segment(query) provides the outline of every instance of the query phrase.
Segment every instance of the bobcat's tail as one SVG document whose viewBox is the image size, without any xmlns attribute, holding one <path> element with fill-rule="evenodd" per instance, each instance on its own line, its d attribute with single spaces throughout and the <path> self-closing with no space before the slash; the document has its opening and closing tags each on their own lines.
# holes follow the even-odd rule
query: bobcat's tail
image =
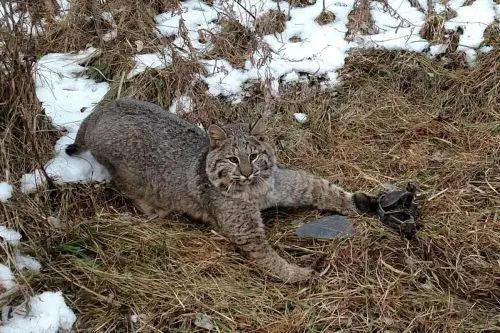
<svg viewBox="0 0 500 333">
<path fill-rule="evenodd" d="M 66 154 L 70 156 L 78 155 L 86 150 L 84 142 L 85 132 L 86 132 L 89 119 L 89 117 L 85 118 L 87 119 L 84 119 L 77 133 L 76 138 L 74 143 L 67 146 L 65 150 Z"/>
<path fill-rule="evenodd" d="M 73 156 L 78 154 L 82 152 L 79 145 L 75 143 L 68 145 L 65 150 L 66 154 L 70 156 Z"/>
</svg>

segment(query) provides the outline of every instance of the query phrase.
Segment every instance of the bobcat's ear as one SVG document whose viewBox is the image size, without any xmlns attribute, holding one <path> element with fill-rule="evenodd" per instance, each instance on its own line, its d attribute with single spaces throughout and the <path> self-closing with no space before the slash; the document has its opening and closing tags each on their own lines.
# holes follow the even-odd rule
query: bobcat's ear
<svg viewBox="0 0 500 333">
<path fill-rule="evenodd" d="M 211 125 L 210 125 L 208 129 L 208 133 L 210 138 L 210 142 L 211 148 L 216 148 L 220 146 L 223 141 L 227 139 L 227 134 L 220 126 L 213 124 Z"/>
<path fill-rule="evenodd" d="M 264 134 L 265 130 L 265 122 L 263 118 L 261 116 L 254 124 L 250 126 L 250 134 L 257 137 L 262 138 Z"/>
</svg>

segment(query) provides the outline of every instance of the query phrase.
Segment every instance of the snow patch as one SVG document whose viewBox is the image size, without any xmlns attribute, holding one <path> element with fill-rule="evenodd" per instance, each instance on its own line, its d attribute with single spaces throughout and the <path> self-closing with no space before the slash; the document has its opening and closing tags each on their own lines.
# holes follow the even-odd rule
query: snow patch
<svg viewBox="0 0 500 333">
<path fill-rule="evenodd" d="M 13 186 L 6 182 L 0 182 L 0 202 L 5 202 L 12 197 Z"/>
<path fill-rule="evenodd" d="M 420 11 L 411 5 L 408 0 L 388 0 L 388 7 L 377 1 L 371 1 L 371 14 L 375 25 L 379 31 L 377 34 L 360 37 L 362 46 L 374 48 L 382 48 L 390 50 L 408 50 L 417 52 L 421 52 L 429 46 L 429 42 L 419 36 L 419 32 L 425 21 L 425 14 Z"/>
<path fill-rule="evenodd" d="M 63 149 L 68 145 L 73 143 L 81 123 L 92 111 L 95 105 L 102 99 L 109 89 L 107 82 L 98 83 L 82 75 L 85 70 L 84 64 L 93 56 L 96 49 L 90 48 L 84 51 L 73 54 L 54 53 L 46 55 L 39 60 L 35 72 L 36 94 L 43 106 L 46 114 L 55 126 L 66 130 L 67 134 L 58 140 L 55 147 L 56 156 L 45 165 L 45 170 L 49 176 L 57 182 L 102 181 L 110 178 L 109 174 L 106 169 L 95 160 L 89 153 L 73 157 L 68 156 Z M 23 175 L 21 179 L 21 191 L 26 192 L 32 191 L 45 182 L 45 177 L 39 169 L 31 173 Z"/>
<path fill-rule="evenodd" d="M 5 293 L 11 290 L 16 287 L 16 283 L 13 275 L 10 269 L 10 268 L 3 264 L 0 264 L 0 286 L 2 290 L 3 288 Z M 1 329 L 0 332 L 2 332 Z"/>
<path fill-rule="evenodd" d="M 215 8 L 210 6 L 199 0 L 188 0 L 182 2 L 182 6 L 180 10 L 176 12 L 171 12 L 159 14 L 155 19 L 157 24 L 157 33 L 159 37 L 166 37 L 175 36 L 173 43 L 178 49 L 190 53 L 192 48 L 195 50 L 207 50 L 211 46 L 206 44 L 203 40 L 201 31 L 205 30 L 210 32 L 214 32 L 218 30 L 218 26 L 215 22 L 218 18 L 219 14 Z M 182 35 L 184 31 L 189 39 L 185 40 Z"/>
<path fill-rule="evenodd" d="M 127 74 L 127 80 L 143 72 L 148 69 L 159 69 L 167 67 L 172 61 L 171 56 L 166 52 L 160 53 L 138 54 L 134 56 L 135 64 L 134 68 Z"/>
<path fill-rule="evenodd" d="M 484 39 L 484 32 L 488 25 L 494 22 L 495 18 L 495 10 L 493 0 L 476 0 L 469 6 L 457 7 L 455 8 L 457 16 L 445 22 L 445 29 L 455 30 L 459 27 L 463 28 L 463 33 L 460 37 L 459 44 L 457 51 L 461 51 L 465 52 L 468 63 L 473 65 L 477 54 L 475 49 L 479 48 Z"/>
<path fill-rule="evenodd" d="M 0 326 L 0 333 L 23 333 L 27 332 L 34 333 L 57 333 L 61 330 L 70 331 L 76 319 L 76 317 L 72 310 L 67 306 L 61 292 L 43 292 L 42 294 L 32 297 L 29 302 L 25 307 L 16 309 L 12 314 L 12 318 L 7 321 L 3 326 Z"/>
<path fill-rule="evenodd" d="M 307 117 L 308 118 L 306 114 L 302 113 L 294 113 L 294 118 L 295 118 L 297 122 L 301 123 L 305 123 L 307 121 Z"/>
<path fill-rule="evenodd" d="M 187 113 L 192 111 L 193 109 L 193 103 L 192 99 L 188 96 L 184 95 L 174 99 L 171 106 L 169 107 L 169 111 L 175 114 L 180 113 Z"/>
<path fill-rule="evenodd" d="M 14 246 L 19 244 L 20 241 L 22 237 L 21 234 L 16 231 L 9 229 L 4 226 L 0 225 L 0 238 L 1 238 L 6 242 Z"/>
<path fill-rule="evenodd" d="M 41 268 L 41 265 L 37 260 L 30 256 L 24 255 L 23 255 L 19 253 L 15 256 L 16 267 L 20 270 L 27 269 L 27 270 L 38 274 Z"/>
</svg>

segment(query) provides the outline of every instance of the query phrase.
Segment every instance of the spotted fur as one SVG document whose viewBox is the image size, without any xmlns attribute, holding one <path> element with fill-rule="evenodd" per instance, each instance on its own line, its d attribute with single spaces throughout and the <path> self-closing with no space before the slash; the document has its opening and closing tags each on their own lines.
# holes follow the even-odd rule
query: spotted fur
<svg viewBox="0 0 500 333">
<path fill-rule="evenodd" d="M 211 125 L 206 133 L 197 127 L 156 105 L 127 98 L 122 98 L 97 107 L 93 113 L 85 119 L 77 135 L 75 143 L 66 150 L 70 156 L 87 150 L 110 171 L 115 185 L 125 195 L 132 199 L 144 213 L 164 216 L 171 212 L 181 212 L 206 222 L 218 230 L 243 251 L 255 266 L 286 282 L 295 282 L 309 279 L 314 272 L 310 269 L 297 266 L 280 257 L 267 241 L 260 214 L 261 209 L 278 206 L 311 206 L 351 215 L 373 210 L 373 197 L 360 193 L 352 194 L 322 178 L 303 172 L 277 167 L 274 149 L 263 140 L 265 133 L 264 121 L 260 119 L 253 124 L 240 123 L 223 126 Z"/>
</svg>

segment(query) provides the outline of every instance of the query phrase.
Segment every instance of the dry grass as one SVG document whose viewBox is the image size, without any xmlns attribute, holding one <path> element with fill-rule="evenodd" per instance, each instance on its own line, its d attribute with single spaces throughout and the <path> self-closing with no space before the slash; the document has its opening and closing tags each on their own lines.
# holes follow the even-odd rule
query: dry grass
<svg viewBox="0 0 500 333">
<path fill-rule="evenodd" d="M 420 31 L 420 36 L 428 41 L 432 44 L 437 44 L 444 43 L 445 31 L 445 23 L 447 18 L 445 13 L 437 14 L 433 12 L 428 14 L 426 18 L 425 22 Z"/>
<path fill-rule="evenodd" d="M 43 113 L 35 94 L 35 86 L 32 76 L 33 65 L 36 60 L 35 53 L 32 48 L 34 44 L 21 33 L 12 34 L 0 29 L 0 39 L 5 41 L 0 54 L 0 142 L 0 180 L 13 181 L 20 178 L 25 171 L 41 166 L 52 153 L 53 145 L 59 133 L 51 127 L 50 123 Z M 19 56 L 24 53 L 24 57 Z"/>
<path fill-rule="evenodd" d="M 311 255 L 309 264 L 323 273 L 317 284 L 285 285 L 254 272 L 228 241 L 204 227 L 177 216 L 151 221 L 141 215 L 109 185 L 61 185 L 29 195 L 18 194 L 0 208 L 0 224 L 20 230 L 24 237 L 23 250 L 41 260 L 43 268 L 41 275 L 23 275 L 25 286 L 14 301 L 34 291 L 62 289 L 79 318 L 76 332 L 198 332 L 196 317 L 199 312 L 211 316 L 213 325 L 221 332 L 444 332 L 491 332 L 500 330 L 500 227 L 500 125 L 499 121 L 500 49 L 481 56 L 476 67 L 448 66 L 415 53 L 357 50 L 350 55 L 341 74 L 342 84 L 333 91 L 303 85 L 283 90 L 269 119 L 268 139 L 276 146 L 280 163 L 314 172 L 352 190 L 361 189 L 376 193 L 387 182 L 402 186 L 411 179 L 418 185 L 424 227 L 410 243 L 381 226 L 375 218 L 360 217 L 353 220 L 359 235 L 350 239 L 327 241 L 307 241 L 294 238 L 294 224 L 319 217 L 319 212 L 266 212 L 270 240 L 283 256 L 296 263 L 303 254 Z M 29 65 L 15 60 L 31 46 L 38 55 L 38 44 L 9 37 L 10 58 L 16 65 L 1 85 L 1 157 L 2 176 L 13 182 L 24 172 L 41 165 L 52 153 L 54 136 L 35 98 L 33 82 L 29 79 Z M 107 99 L 121 93 L 168 106 L 177 94 L 190 94 L 198 107 L 187 118 L 204 123 L 254 119 L 268 108 L 266 99 L 257 97 L 235 106 L 205 94 L 203 85 L 191 83 L 201 68 L 193 60 L 175 59 L 171 66 L 162 70 L 151 70 L 116 88 L 116 81 Z M 295 112 L 308 113 L 309 121 L 303 125 L 292 120 Z M 115 68 L 106 75 L 113 79 L 123 69 Z M 137 322 L 130 321 L 131 314 L 140 315 Z M 76 35 L 74 47 L 81 45 Z"/>
<path fill-rule="evenodd" d="M 318 24 L 323 25 L 328 24 L 334 22 L 335 18 L 335 14 L 332 12 L 327 10 L 323 10 L 320 14 L 315 20 Z"/>
<path fill-rule="evenodd" d="M 266 13 L 260 16 L 256 19 L 254 24 L 256 32 L 260 35 L 264 35 L 280 33 L 284 32 L 286 22 L 287 20 L 287 16 L 284 12 L 276 10 L 271 10 Z"/>
<path fill-rule="evenodd" d="M 208 58 L 215 59 L 225 59 L 236 67 L 243 67 L 245 62 L 257 48 L 257 40 L 255 35 L 250 30 L 246 28 L 235 19 L 229 17 L 225 17 L 220 20 L 220 31 L 216 34 L 212 35 L 211 41 L 213 44 L 213 50 L 208 54 Z"/>
<path fill-rule="evenodd" d="M 500 45 L 500 27 L 498 23 L 499 22 L 494 22 L 487 27 L 484 34 L 484 45 L 485 45 L 498 48 Z"/>
<path fill-rule="evenodd" d="M 346 39 L 351 41 L 355 39 L 356 35 L 361 34 L 373 34 L 376 32 L 374 27 L 374 23 L 371 17 L 370 8 L 370 1 L 366 0 L 357 0 L 355 3 L 354 9 L 348 16 L 348 22 L 347 24 L 348 30 L 346 33 Z"/>
<path fill-rule="evenodd" d="M 192 97 L 201 93 L 205 90 L 202 84 L 196 81 L 197 75 L 205 73 L 203 66 L 198 62 L 177 56 L 173 58 L 171 63 L 168 67 L 161 69 L 151 69 L 139 74 L 131 79 L 119 80 L 112 81 L 110 89 L 102 101 L 107 101 L 122 96 L 132 96 L 139 99 L 153 102 L 165 107 L 170 106 L 174 98 L 182 95 L 186 95 Z"/>
<path fill-rule="evenodd" d="M 318 1 L 316 0 L 290 0 L 288 1 L 291 7 L 297 7 L 302 8 L 300 7 L 305 7 L 313 5 Z"/>
</svg>

